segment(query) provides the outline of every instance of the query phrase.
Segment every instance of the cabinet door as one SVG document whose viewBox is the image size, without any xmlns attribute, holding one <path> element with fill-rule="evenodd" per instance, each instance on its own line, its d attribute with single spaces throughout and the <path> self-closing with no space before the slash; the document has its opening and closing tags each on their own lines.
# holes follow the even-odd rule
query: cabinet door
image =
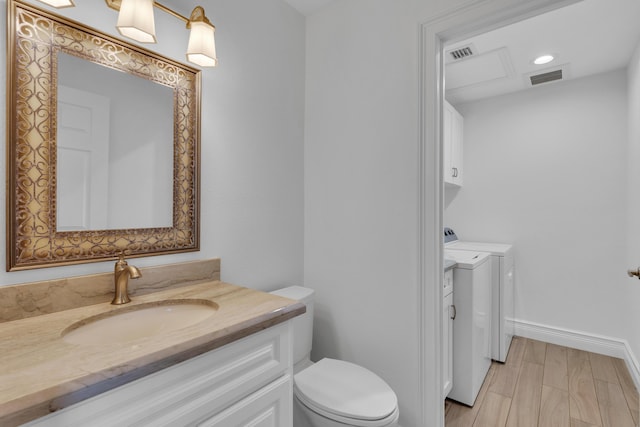
<svg viewBox="0 0 640 427">
<path fill-rule="evenodd" d="M 463 173 L 463 127 L 464 125 L 463 118 L 452 105 L 445 101 L 443 105 L 443 177 L 445 184 L 449 184 L 457 186 L 461 186 L 463 181 L 462 177 Z"/>
<path fill-rule="evenodd" d="M 292 427 L 292 410 L 293 400 L 291 376 L 286 375 L 268 385 L 215 416 L 198 424 L 199 427 L 227 427 L 231 426 L 246 427 Z"/>
<path fill-rule="evenodd" d="M 443 400 L 452 389 L 453 382 L 453 323 L 455 315 L 455 309 L 453 306 L 453 293 L 450 293 L 443 298 L 443 317 L 442 321 L 443 327 L 443 334 L 444 340 L 442 350 L 442 358 L 443 362 L 442 366 L 443 384 Z"/>
<path fill-rule="evenodd" d="M 463 116 L 454 109 L 452 109 L 452 118 L 451 131 L 452 135 L 451 152 L 451 165 L 453 177 L 453 183 L 459 186 L 463 186 L 463 157 L 464 123 Z"/>
<path fill-rule="evenodd" d="M 443 132 L 442 130 L 443 138 L 443 178 L 445 183 L 454 184 L 454 171 L 452 168 L 452 156 L 453 134 L 452 130 L 453 120 L 453 108 L 446 100 L 443 105 Z"/>
</svg>

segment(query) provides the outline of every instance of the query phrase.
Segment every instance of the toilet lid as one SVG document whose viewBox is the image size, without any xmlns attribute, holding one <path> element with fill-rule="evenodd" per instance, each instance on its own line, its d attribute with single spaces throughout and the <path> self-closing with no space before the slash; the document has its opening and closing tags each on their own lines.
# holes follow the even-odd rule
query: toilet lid
<svg viewBox="0 0 640 427">
<path fill-rule="evenodd" d="M 372 372 L 360 366 L 348 362 L 325 358 L 295 375 L 294 380 L 297 395 L 303 401 L 325 412 L 343 417 L 364 420 L 378 420 L 387 417 L 397 409 L 397 398 L 394 392 L 382 379 Z"/>
</svg>

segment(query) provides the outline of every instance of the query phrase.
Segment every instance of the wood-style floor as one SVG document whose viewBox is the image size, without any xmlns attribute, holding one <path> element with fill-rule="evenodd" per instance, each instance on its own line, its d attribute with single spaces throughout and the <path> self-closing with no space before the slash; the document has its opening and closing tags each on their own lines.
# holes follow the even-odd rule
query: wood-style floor
<svg viewBox="0 0 640 427">
<path fill-rule="evenodd" d="M 449 400 L 445 402 L 445 427 L 639 427 L 639 395 L 623 360 L 519 337 L 514 337 L 506 363 L 493 362 L 473 408 Z"/>
</svg>

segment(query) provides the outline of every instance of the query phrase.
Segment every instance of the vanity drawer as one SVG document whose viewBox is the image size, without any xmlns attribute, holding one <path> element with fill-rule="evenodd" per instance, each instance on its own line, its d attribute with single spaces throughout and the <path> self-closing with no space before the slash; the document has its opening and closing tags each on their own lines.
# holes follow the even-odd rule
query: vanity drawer
<svg viewBox="0 0 640 427">
<path fill-rule="evenodd" d="M 286 322 L 240 340 L 91 398 L 31 422 L 26 426 L 93 426 L 170 426 L 191 424 L 212 417 L 282 376 L 291 374 L 291 349 L 290 322 Z"/>
</svg>

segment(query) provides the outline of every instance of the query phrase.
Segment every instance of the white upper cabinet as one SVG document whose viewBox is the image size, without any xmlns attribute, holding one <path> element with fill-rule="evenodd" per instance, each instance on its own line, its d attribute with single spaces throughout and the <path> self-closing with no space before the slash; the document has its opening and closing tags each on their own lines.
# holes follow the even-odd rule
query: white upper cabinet
<svg viewBox="0 0 640 427">
<path fill-rule="evenodd" d="M 460 113 L 450 104 L 444 100 L 443 117 L 443 155 L 444 159 L 443 166 L 444 183 L 456 186 L 462 186 L 463 182 L 463 134 L 464 120 Z"/>
</svg>

